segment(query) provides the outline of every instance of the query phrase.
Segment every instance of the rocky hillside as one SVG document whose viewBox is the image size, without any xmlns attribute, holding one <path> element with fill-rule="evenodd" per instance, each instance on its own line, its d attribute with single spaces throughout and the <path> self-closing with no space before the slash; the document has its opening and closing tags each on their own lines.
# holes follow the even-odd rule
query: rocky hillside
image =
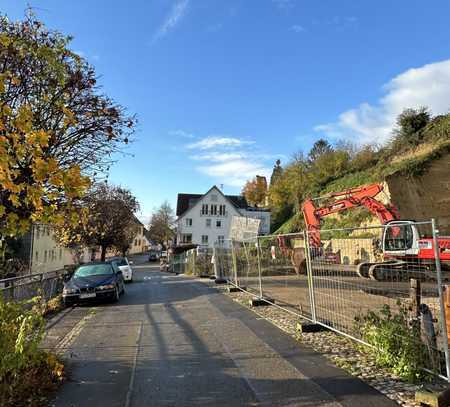
<svg viewBox="0 0 450 407">
<path fill-rule="evenodd" d="M 388 145 L 374 151 L 372 155 L 367 156 L 368 161 L 365 166 L 356 167 L 350 163 L 347 170 L 335 177 L 331 176 L 315 190 L 306 192 L 306 196 L 321 196 L 331 192 L 341 191 L 345 189 L 375 182 L 385 182 L 385 189 L 378 198 L 385 202 L 392 202 L 399 210 L 402 219 L 427 220 L 433 217 L 438 219 L 441 231 L 450 234 L 450 114 L 429 119 L 423 127 L 414 131 L 408 130 L 402 133 L 402 129 L 398 130 L 396 135 Z M 372 217 L 364 207 L 348 212 L 339 216 L 326 218 L 324 222 L 324 227 L 347 227 L 375 222 Z M 275 232 L 280 233 L 286 233 L 296 231 L 304 227 L 302 216 L 299 212 L 300 201 L 287 219 Z"/>
</svg>

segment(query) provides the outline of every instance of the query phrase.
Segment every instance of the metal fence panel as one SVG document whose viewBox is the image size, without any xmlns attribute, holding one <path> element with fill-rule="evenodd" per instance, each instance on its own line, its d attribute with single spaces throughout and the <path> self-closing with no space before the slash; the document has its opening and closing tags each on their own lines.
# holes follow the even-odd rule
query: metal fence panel
<svg viewBox="0 0 450 407">
<path fill-rule="evenodd" d="M 54 271 L 45 273 L 31 274 L 27 276 L 16 277 L 2 280 L 0 280 L 0 296 L 7 301 L 24 301 L 40 295 L 43 299 L 48 300 L 63 292 L 62 291 L 65 277 L 68 273 L 67 269 Z"/>
<path fill-rule="evenodd" d="M 258 295 L 260 294 L 260 285 L 259 272 L 257 238 L 253 238 L 245 241 L 232 241 L 231 253 L 233 266 L 234 270 L 233 283 L 237 286 L 253 294 Z"/>
<path fill-rule="evenodd" d="M 312 313 L 306 265 L 306 251 L 304 235 L 303 233 L 278 236 L 260 236 L 258 239 L 260 250 L 261 274 L 261 281 L 263 296 L 275 299 L 277 304 L 289 310 L 297 313 L 309 319 L 312 319 Z"/>
<path fill-rule="evenodd" d="M 338 332 L 368 344 L 367 321 L 375 315 L 389 321 L 404 314 L 408 327 L 407 334 L 417 332 L 411 336 L 416 342 L 414 350 L 425 353 L 423 367 L 443 376 L 447 376 L 445 353 L 447 334 L 440 310 L 439 287 L 434 257 L 427 258 L 418 258 L 419 242 L 413 239 L 413 234 L 417 232 L 417 236 L 433 236 L 431 222 L 401 225 L 327 230 L 320 230 L 322 247 L 310 247 L 311 259 L 311 271 L 313 283 L 316 317 L 318 322 Z M 405 334 L 400 329 L 398 335 Z"/>
</svg>

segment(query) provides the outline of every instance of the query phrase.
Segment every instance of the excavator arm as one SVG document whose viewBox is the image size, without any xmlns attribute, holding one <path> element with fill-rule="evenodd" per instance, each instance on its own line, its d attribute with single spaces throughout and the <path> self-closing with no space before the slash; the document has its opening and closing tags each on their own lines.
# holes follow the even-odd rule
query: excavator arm
<svg viewBox="0 0 450 407">
<path fill-rule="evenodd" d="M 312 246 L 317 247 L 321 247 L 320 232 L 320 223 L 322 218 L 331 214 L 340 212 L 357 207 L 364 206 L 373 214 L 377 216 L 382 224 L 399 218 L 398 213 L 395 207 L 386 205 L 375 199 L 375 196 L 383 190 L 383 184 L 373 184 L 351 189 L 340 192 L 330 194 L 319 199 L 340 198 L 331 204 L 316 208 L 313 199 L 309 199 L 304 202 L 302 206 L 302 210 Z"/>
</svg>

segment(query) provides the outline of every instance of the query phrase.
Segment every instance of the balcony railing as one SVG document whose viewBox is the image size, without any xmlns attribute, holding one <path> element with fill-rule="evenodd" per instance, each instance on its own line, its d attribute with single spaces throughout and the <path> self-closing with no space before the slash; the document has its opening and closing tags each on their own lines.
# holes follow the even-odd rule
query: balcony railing
<svg viewBox="0 0 450 407">
<path fill-rule="evenodd" d="M 200 210 L 200 216 L 205 217 L 227 217 L 228 215 L 228 211 L 225 211 L 225 213 L 222 213 L 222 214 L 218 212 L 215 214 L 209 213 L 211 212 L 205 213 Z"/>
</svg>

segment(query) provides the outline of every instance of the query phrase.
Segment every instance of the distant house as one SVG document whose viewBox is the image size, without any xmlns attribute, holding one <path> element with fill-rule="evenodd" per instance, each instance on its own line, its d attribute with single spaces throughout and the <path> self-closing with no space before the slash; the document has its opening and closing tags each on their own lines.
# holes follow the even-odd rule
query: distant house
<svg viewBox="0 0 450 407">
<path fill-rule="evenodd" d="M 148 250 L 149 245 L 147 239 L 144 234 L 145 228 L 141 221 L 136 217 L 134 217 L 135 228 L 136 232 L 135 236 L 130 243 L 130 247 L 128 251 L 129 255 L 142 253 Z"/>
<path fill-rule="evenodd" d="M 190 194 L 182 193 L 178 194 L 176 216 L 177 214 L 177 245 L 194 243 L 204 247 L 213 247 L 216 242 L 221 243 L 225 242 L 230 236 L 231 217 L 236 216 L 261 219 L 259 234 L 268 234 L 270 231 L 270 210 L 266 209 L 251 207 L 243 196 L 237 195 L 224 195 L 220 189 L 214 186 L 204 194 Z"/>
<path fill-rule="evenodd" d="M 82 249 L 78 254 L 72 250 L 62 246 L 58 242 L 54 237 L 53 226 L 40 223 L 34 223 L 29 232 L 20 238 L 21 246 L 19 257 L 29 266 L 29 272 L 34 273 L 39 273 L 48 272 L 61 269 L 66 265 L 70 265 L 79 262 L 86 262 L 90 261 L 91 255 L 90 250 L 86 249 Z"/>
</svg>

